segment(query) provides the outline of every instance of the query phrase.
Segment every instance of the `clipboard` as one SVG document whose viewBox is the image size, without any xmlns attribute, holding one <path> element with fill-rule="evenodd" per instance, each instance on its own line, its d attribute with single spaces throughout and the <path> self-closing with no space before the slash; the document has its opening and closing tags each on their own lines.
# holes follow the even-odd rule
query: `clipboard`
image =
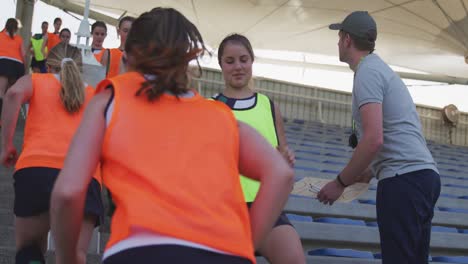
<svg viewBox="0 0 468 264">
<path fill-rule="evenodd" d="M 334 180 L 319 178 L 310 177 L 306 177 L 295 183 L 293 189 L 292 194 L 313 198 L 317 198 L 318 193 L 325 185 Z M 338 202 L 348 203 L 356 199 L 366 192 L 368 191 L 369 185 L 368 183 L 355 183 L 345 188 L 345 189 L 342 195 L 337 201 Z"/>
</svg>

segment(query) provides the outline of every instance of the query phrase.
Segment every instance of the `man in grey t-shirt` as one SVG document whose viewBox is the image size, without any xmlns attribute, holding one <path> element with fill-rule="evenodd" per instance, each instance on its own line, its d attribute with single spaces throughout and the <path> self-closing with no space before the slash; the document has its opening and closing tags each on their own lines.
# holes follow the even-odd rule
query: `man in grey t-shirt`
<svg viewBox="0 0 468 264">
<path fill-rule="evenodd" d="M 377 220 L 379 227 L 383 264 L 428 263 L 431 223 L 435 205 L 440 193 L 440 178 L 434 161 L 422 133 L 421 124 L 414 104 L 407 88 L 400 78 L 380 57 L 373 53 L 377 36 L 377 27 L 372 17 L 366 11 L 356 11 L 347 16 L 342 23 L 330 25 L 330 29 L 339 30 L 339 56 L 341 61 L 346 62 L 355 73 L 352 104 L 353 117 L 359 142 L 350 161 L 334 181 L 324 186 L 318 195 L 318 199 L 325 204 L 331 204 L 342 194 L 345 187 L 358 181 L 360 176 L 369 166 L 373 175 L 379 179 L 377 194 Z"/>
</svg>

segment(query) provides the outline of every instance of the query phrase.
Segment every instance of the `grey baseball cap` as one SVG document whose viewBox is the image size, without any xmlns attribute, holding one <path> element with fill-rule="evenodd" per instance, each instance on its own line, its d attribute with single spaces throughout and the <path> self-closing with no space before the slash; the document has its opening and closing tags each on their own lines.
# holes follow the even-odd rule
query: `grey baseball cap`
<svg viewBox="0 0 468 264">
<path fill-rule="evenodd" d="M 376 23 L 372 17 L 371 17 L 367 11 L 354 11 L 345 18 L 342 23 L 337 23 L 329 25 L 329 29 L 334 30 L 342 30 L 351 34 L 359 38 L 366 39 L 370 41 L 375 41 L 377 37 L 377 28 Z"/>
</svg>

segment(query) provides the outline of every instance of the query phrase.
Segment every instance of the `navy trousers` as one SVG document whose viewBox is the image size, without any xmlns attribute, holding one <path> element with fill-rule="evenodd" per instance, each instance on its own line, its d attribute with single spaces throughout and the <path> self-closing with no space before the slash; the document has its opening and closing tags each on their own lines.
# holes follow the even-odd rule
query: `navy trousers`
<svg viewBox="0 0 468 264">
<path fill-rule="evenodd" d="M 434 213 L 434 208 L 440 194 L 441 186 L 440 178 L 439 174 L 432 170 L 426 169 L 399 175 L 379 181 L 377 191 L 377 220 L 379 228 L 382 254 L 382 264 L 424 264 L 428 263 L 430 245 L 431 229 L 431 223 Z"/>
</svg>

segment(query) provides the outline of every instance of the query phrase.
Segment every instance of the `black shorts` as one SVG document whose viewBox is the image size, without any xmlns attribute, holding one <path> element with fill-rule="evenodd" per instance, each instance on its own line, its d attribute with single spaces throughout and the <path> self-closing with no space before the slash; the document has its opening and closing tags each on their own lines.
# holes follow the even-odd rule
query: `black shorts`
<svg viewBox="0 0 468 264">
<path fill-rule="evenodd" d="M 8 59 L 2 58 L 4 59 L 0 59 L 0 76 L 5 76 L 7 77 L 10 84 L 13 84 L 14 82 L 25 74 L 25 71 L 24 64 L 20 62 L 14 60 Z"/>
<path fill-rule="evenodd" d="M 183 264 L 192 263 L 215 264 L 253 264 L 250 260 L 241 257 L 218 253 L 200 249 L 177 245 L 153 245 L 149 246 L 145 246 L 127 249 L 110 256 L 103 260 L 103 264 L 129 264 L 127 263 L 138 264 L 157 263 L 166 264 Z"/>
<path fill-rule="evenodd" d="M 14 176 L 14 189 L 15 193 L 14 206 L 14 214 L 18 217 L 31 217 L 49 211 L 51 195 L 55 181 L 60 171 L 60 169 L 43 167 L 29 167 L 15 171 Z M 87 215 L 92 215 L 97 217 L 96 227 L 102 222 L 102 219 L 104 210 L 101 196 L 101 187 L 98 181 L 93 178 L 88 187 L 85 204 L 84 213 Z"/>
<path fill-rule="evenodd" d="M 37 61 L 34 57 L 32 57 L 31 62 L 31 68 L 39 68 L 41 73 L 47 73 L 46 61 L 45 59 L 41 61 Z"/>
<path fill-rule="evenodd" d="M 283 225 L 289 225 L 293 227 L 293 226 L 284 212 L 282 212 L 275 223 L 273 227 L 275 227 Z M 252 203 L 252 202 L 247 202 L 247 205 L 250 210 Z"/>
</svg>

